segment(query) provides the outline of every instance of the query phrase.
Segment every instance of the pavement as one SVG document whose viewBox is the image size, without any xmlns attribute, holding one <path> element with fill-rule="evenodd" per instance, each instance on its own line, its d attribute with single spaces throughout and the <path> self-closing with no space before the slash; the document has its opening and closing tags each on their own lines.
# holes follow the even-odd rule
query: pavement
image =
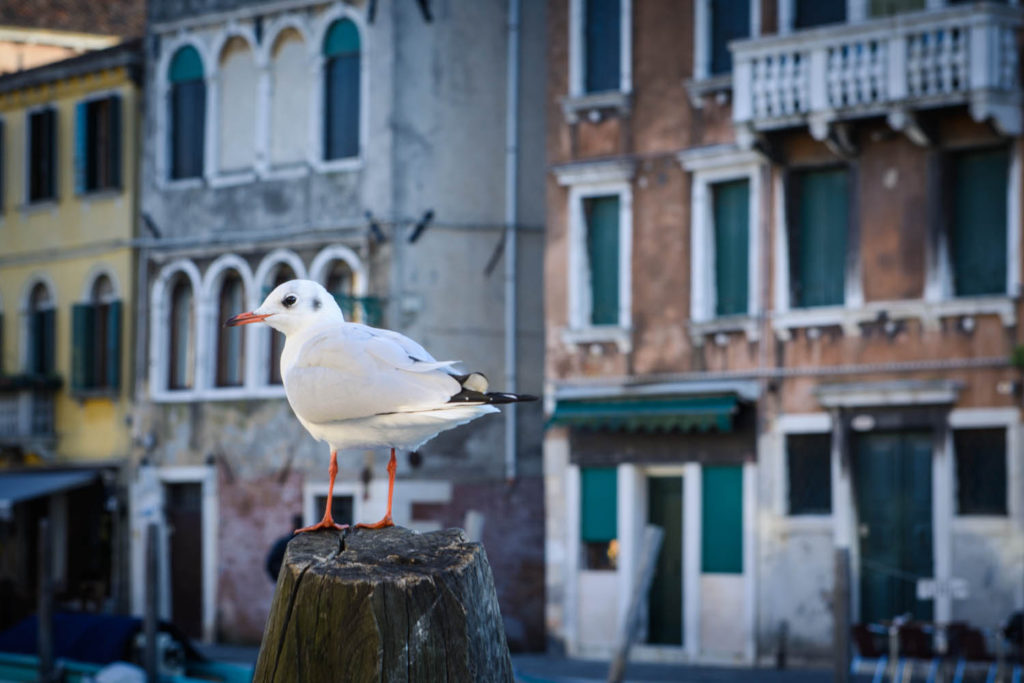
<svg viewBox="0 0 1024 683">
<path fill-rule="evenodd" d="M 625 682 L 630 683 L 827 683 L 833 680 L 832 671 L 827 669 L 762 669 L 746 667 L 700 666 L 685 664 L 641 663 L 632 662 L 626 667 Z M 512 656 L 513 667 L 517 683 L 603 683 L 607 677 L 609 663 L 604 661 L 573 659 L 546 654 L 518 654 Z M 206 656 L 216 660 L 248 665 L 255 665 L 258 648 L 244 646 L 199 644 L 197 648 Z M 859 676 L 852 680 L 870 680 Z"/>
</svg>

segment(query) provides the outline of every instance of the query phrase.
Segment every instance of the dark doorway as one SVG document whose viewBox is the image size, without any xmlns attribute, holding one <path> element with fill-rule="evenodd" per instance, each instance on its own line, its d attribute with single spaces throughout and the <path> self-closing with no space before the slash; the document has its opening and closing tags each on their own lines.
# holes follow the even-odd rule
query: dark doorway
<svg viewBox="0 0 1024 683">
<path fill-rule="evenodd" d="M 917 619 L 931 619 L 932 601 L 918 601 L 916 594 L 916 579 L 933 577 L 932 514 L 932 435 L 928 432 L 880 432 L 858 435 L 855 439 L 854 466 L 860 559 L 860 620 L 866 622 L 888 619 L 909 612 Z"/>
<path fill-rule="evenodd" d="M 203 563 L 202 540 L 202 485 L 198 483 L 175 483 L 165 485 L 165 511 L 168 527 L 168 555 L 171 595 L 171 621 L 192 638 L 202 638 L 202 609 L 203 605 L 202 572 Z"/>
<path fill-rule="evenodd" d="M 648 522 L 665 530 L 648 599 L 648 643 L 682 645 L 682 531 L 683 497 L 681 476 L 649 477 L 648 482 Z"/>
<path fill-rule="evenodd" d="M 348 495 L 334 495 L 332 499 L 331 513 L 334 520 L 337 524 L 354 524 L 354 500 L 352 496 Z M 310 524 L 316 523 L 320 519 L 321 511 L 326 507 L 326 495 L 319 495 L 315 497 L 314 510 L 315 519 Z"/>
</svg>

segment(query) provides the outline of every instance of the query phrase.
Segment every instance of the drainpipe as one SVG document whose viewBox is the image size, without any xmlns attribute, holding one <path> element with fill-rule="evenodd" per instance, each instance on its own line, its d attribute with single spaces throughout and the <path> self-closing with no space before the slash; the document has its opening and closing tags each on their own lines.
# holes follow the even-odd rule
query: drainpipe
<svg viewBox="0 0 1024 683">
<path fill-rule="evenodd" d="M 518 125 L 519 32 L 520 10 L 519 0 L 509 0 L 507 36 L 505 192 L 505 335 L 504 343 L 505 359 L 505 391 L 514 393 L 516 389 L 517 363 L 517 207 Z M 505 410 L 505 478 L 510 482 L 515 480 L 517 473 L 516 459 L 517 455 L 516 404 L 508 404 Z"/>
</svg>

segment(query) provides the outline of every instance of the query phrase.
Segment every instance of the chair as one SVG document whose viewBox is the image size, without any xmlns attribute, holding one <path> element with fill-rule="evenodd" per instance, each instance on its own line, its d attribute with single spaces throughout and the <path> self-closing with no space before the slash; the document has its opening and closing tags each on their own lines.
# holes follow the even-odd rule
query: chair
<svg viewBox="0 0 1024 683">
<path fill-rule="evenodd" d="M 947 627 L 948 649 L 950 655 L 956 659 L 956 667 L 952 683 L 961 683 L 968 668 L 977 669 L 982 668 L 986 670 L 986 683 L 994 683 L 998 669 L 996 657 L 989 652 L 984 633 L 979 629 L 962 622 L 953 622 Z"/>
<path fill-rule="evenodd" d="M 897 626 L 899 665 L 897 673 L 897 680 L 912 679 L 916 663 L 928 664 L 927 683 L 933 683 L 936 679 L 941 663 L 934 647 L 933 635 L 931 626 L 918 622 L 908 622 Z"/>
<path fill-rule="evenodd" d="M 872 683 L 881 683 L 883 679 L 889 660 L 889 652 L 886 629 L 879 625 L 859 623 L 852 626 L 851 634 L 856 649 L 856 653 L 851 663 L 851 673 L 858 674 L 862 665 L 873 666 L 873 674 Z"/>
</svg>

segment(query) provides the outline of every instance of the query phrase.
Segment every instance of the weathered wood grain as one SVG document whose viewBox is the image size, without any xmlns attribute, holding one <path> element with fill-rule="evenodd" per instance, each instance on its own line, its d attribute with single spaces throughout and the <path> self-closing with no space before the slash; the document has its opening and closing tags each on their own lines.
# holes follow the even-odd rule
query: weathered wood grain
<svg viewBox="0 0 1024 683">
<path fill-rule="evenodd" d="M 397 526 L 383 530 L 323 531 L 300 534 L 288 544 L 257 662 L 253 681 L 291 683 L 350 681 L 509 682 L 514 679 L 489 564 L 481 544 L 468 542 L 462 530 L 454 529 L 420 534 Z"/>
</svg>

